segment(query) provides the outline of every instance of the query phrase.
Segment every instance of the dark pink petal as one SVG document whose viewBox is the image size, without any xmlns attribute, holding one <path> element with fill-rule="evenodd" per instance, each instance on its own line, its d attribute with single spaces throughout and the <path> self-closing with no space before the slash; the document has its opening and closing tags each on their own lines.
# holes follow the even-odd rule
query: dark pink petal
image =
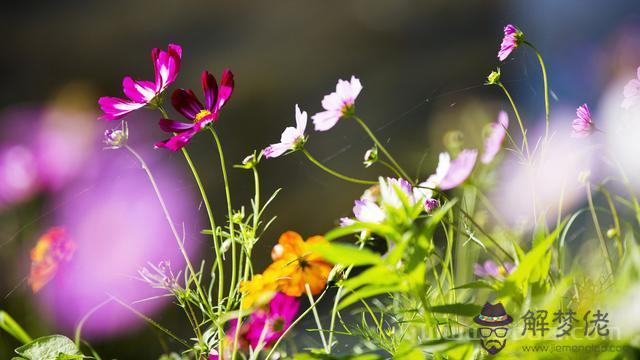
<svg viewBox="0 0 640 360">
<path fill-rule="evenodd" d="M 164 118 L 159 121 L 159 125 L 162 130 L 166 132 L 179 133 L 186 131 L 194 127 L 194 123 L 186 123 Z"/>
<path fill-rule="evenodd" d="M 205 108 L 213 113 L 214 109 L 214 105 L 216 104 L 218 93 L 218 87 L 217 82 L 214 76 L 207 71 L 203 71 L 201 78 L 203 91 L 205 96 Z"/>
<path fill-rule="evenodd" d="M 177 151 L 181 149 L 188 144 L 191 139 L 196 133 L 193 129 L 192 130 L 186 131 L 178 134 L 166 140 L 156 143 L 155 146 L 157 148 L 166 148 L 172 151 Z"/>
<path fill-rule="evenodd" d="M 172 94 L 171 98 L 174 108 L 189 120 L 194 120 L 199 112 L 204 109 L 202 105 L 199 101 L 195 95 L 192 90 L 176 89 Z"/>
<path fill-rule="evenodd" d="M 128 76 L 123 79 L 123 90 L 126 96 L 133 101 L 139 103 L 147 103 L 153 99 L 157 95 L 155 91 L 155 84 L 149 81 L 137 81 Z"/>
<path fill-rule="evenodd" d="M 104 114 L 99 117 L 99 119 L 104 120 L 116 120 L 120 119 L 125 116 L 129 113 L 140 108 L 144 107 L 147 103 L 138 103 L 114 97 L 101 97 L 99 100 L 99 104 Z"/>
<path fill-rule="evenodd" d="M 234 74 L 228 69 L 224 69 L 221 80 L 220 85 L 217 102 L 215 108 L 215 112 L 216 112 L 223 107 L 231 96 L 234 89 Z"/>
</svg>

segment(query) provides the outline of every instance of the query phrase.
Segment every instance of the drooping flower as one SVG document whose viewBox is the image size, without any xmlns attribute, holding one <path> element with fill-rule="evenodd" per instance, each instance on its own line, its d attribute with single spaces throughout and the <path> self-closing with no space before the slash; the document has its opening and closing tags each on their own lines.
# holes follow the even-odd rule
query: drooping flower
<svg viewBox="0 0 640 360">
<path fill-rule="evenodd" d="M 275 294 L 278 289 L 278 282 L 281 277 L 280 269 L 268 267 L 262 274 L 256 274 L 248 281 L 242 281 L 240 284 L 240 292 L 244 295 L 241 308 L 243 310 L 248 309 L 254 306 L 261 306 L 268 303 Z"/>
<path fill-rule="evenodd" d="M 75 243 L 69 238 L 64 228 L 54 227 L 41 236 L 35 246 L 31 251 L 31 270 L 28 282 L 31 287 L 33 292 L 36 293 L 54 277 L 61 262 L 69 262 L 72 257 L 76 247 Z"/>
<path fill-rule="evenodd" d="M 495 157 L 499 151 L 506 136 L 509 122 L 508 116 L 505 111 L 501 111 L 498 116 L 497 122 L 490 124 L 491 128 L 491 132 L 490 133 L 485 140 L 484 145 L 484 151 L 481 158 L 481 162 L 484 164 L 490 163 Z"/>
<path fill-rule="evenodd" d="M 249 321 L 249 329 L 246 336 L 252 348 L 257 348 L 262 340 L 265 347 L 268 347 L 278 340 L 281 335 L 289 328 L 294 320 L 299 309 L 300 303 L 295 297 L 289 296 L 282 293 L 277 293 L 270 302 L 267 309 L 261 309 L 253 313 Z"/>
<path fill-rule="evenodd" d="M 128 138 L 128 127 L 127 122 L 123 121 L 120 126 L 112 129 L 107 129 L 104 134 L 104 138 L 103 142 L 107 145 L 104 149 L 118 149 L 126 145 Z"/>
<path fill-rule="evenodd" d="M 363 162 L 364 166 L 368 168 L 378 161 L 378 148 L 375 146 L 366 151 L 364 155 L 364 159 Z"/>
<path fill-rule="evenodd" d="M 512 273 L 515 269 L 515 264 L 508 262 L 504 262 L 504 266 L 498 265 L 492 260 L 488 260 L 481 264 L 474 264 L 474 272 L 478 277 L 487 278 L 491 277 L 502 280 Z"/>
<path fill-rule="evenodd" d="M 403 206 L 403 202 L 401 196 L 404 196 L 406 201 L 413 205 L 415 199 L 413 195 L 413 189 L 411 184 L 406 180 L 399 178 L 386 178 L 379 177 L 379 183 L 380 197 L 383 203 L 395 208 L 399 208 Z"/>
<path fill-rule="evenodd" d="M 193 122 L 189 123 L 181 122 L 169 119 L 161 119 L 159 123 L 162 130 L 169 133 L 174 133 L 174 136 L 164 141 L 158 142 L 155 146 L 169 149 L 173 151 L 177 151 L 188 144 L 192 137 L 218 119 L 220 109 L 227 103 L 234 89 L 234 79 L 233 74 L 230 70 L 224 69 L 219 87 L 214 76 L 207 71 L 203 71 L 201 78 L 205 101 L 204 105 L 200 102 L 192 90 L 178 89 L 173 92 L 171 98 L 174 108 L 186 118 Z"/>
<path fill-rule="evenodd" d="M 166 52 L 155 47 L 151 52 L 155 74 L 155 78 L 154 82 L 148 81 L 141 81 L 135 80 L 128 76 L 123 79 L 123 91 L 127 97 L 127 99 L 112 97 L 100 97 L 99 103 L 104 114 L 99 118 L 105 120 L 117 120 L 122 118 L 131 112 L 153 103 L 158 95 L 164 92 L 169 85 L 174 82 L 179 72 L 181 63 L 182 49 L 179 45 L 169 44 Z"/>
<path fill-rule="evenodd" d="M 176 275 L 172 270 L 170 261 L 165 260 L 156 265 L 149 263 L 147 267 L 141 268 L 138 272 L 142 280 L 154 288 L 159 289 L 163 289 L 169 291 L 179 288 L 178 278 L 180 277 L 180 271 Z"/>
<path fill-rule="evenodd" d="M 514 50 L 519 46 L 523 39 L 524 35 L 521 31 L 512 24 L 507 24 L 504 29 L 504 36 L 498 53 L 498 57 L 500 61 L 504 61 L 512 52 Z"/>
<path fill-rule="evenodd" d="M 638 67 L 637 72 L 637 77 L 629 81 L 625 86 L 623 91 L 624 99 L 621 106 L 626 109 L 632 108 L 633 107 L 640 103 L 640 67 Z"/>
<path fill-rule="evenodd" d="M 271 254 L 274 261 L 267 270 L 271 270 L 280 275 L 278 282 L 279 290 L 290 296 L 300 296 L 306 292 L 305 287 L 307 283 L 313 295 L 317 295 L 325 288 L 332 266 L 319 254 L 311 250 L 312 246 L 323 244 L 327 241 L 321 236 L 314 236 L 304 241 L 298 233 L 292 231 L 288 231 L 281 235 L 278 243 L 273 249 Z"/>
<path fill-rule="evenodd" d="M 572 125 L 573 130 L 572 137 L 577 138 L 583 138 L 589 136 L 595 129 L 592 119 L 590 111 L 586 103 L 576 109 L 577 118 L 573 120 Z"/>
<path fill-rule="evenodd" d="M 312 117 L 316 131 L 326 131 L 332 128 L 338 121 L 341 117 L 353 114 L 355 100 L 361 91 L 362 87 L 360 80 L 352 75 L 350 82 L 340 79 L 336 86 L 336 91 L 325 96 L 322 101 L 322 107 L 326 110 L 316 114 Z"/>
<path fill-rule="evenodd" d="M 353 208 L 353 212 L 357 220 L 361 222 L 379 223 L 383 221 L 386 216 L 383 210 L 373 201 L 360 199 L 361 200 L 356 200 Z"/>
<path fill-rule="evenodd" d="M 302 112 L 296 103 L 295 109 L 296 127 L 287 127 L 282 134 L 281 137 L 280 143 L 271 144 L 271 145 L 264 149 L 264 156 L 267 158 L 275 158 L 290 150 L 293 151 L 300 149 L 304 145 L 305 139 L 305 131 L 307 123 L 307 112 Z"/>
</svg>

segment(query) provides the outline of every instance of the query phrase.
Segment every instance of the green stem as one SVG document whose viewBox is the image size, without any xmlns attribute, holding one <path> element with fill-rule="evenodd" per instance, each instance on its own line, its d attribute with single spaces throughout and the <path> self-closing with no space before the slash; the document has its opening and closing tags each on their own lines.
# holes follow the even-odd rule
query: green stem
<svg viewBox="0 0 640 360">
<path fill-rule="evenodd" d="M 327 167 L 314 158 L 304 147 L 301 151 L 302 151 L 310 161 L 321 169 L 330 174 L 336 177 L 346 181 L 358 184 L 369 185 L 374 185 L 378 183 L 375 181 L 363 180 L 350 177 L 337 172 Z"/>
<path fill-rule="evenodd" d="M 588 202 L 596 232 L 597 236 L 599 240 L 601 249 L 604 256 L 607 261 L 606 263 L 612 279 L 614 274 L 614 269 L 605 240 L 600 227 L 595 208 L 593 201 L 592 195 L 591 186 L 589 182 L 587 182 L 586 185 Z"/>
<path fill-rule="evenodd" d="M 525 128 L 516 105 L 512 97 L 509 92 L 504 85 L 500 82 L 496 83 L 504 92 L 510 102 L 517 119 L 523 138 L 523 144 L 525 148 L 528 157 L 530 154 Z"/>
<path fill-rule="evenodd" d="M 134 149 L 127 145 L 123 146 L 139 161 L 142 168 L 148 176 L 156 195 L 161 205 L 162 210 L 173 234 L 178 244 L 181 253 L 184 258 L 192 279 L 196 285 L 197 290 L 203 304 L 208 305 L 207 298 L 202 290 L 199 280 L 189 258 L 183 243 L 183 241 L 179 235 L 165 202 L 154 177 L 145 161 Z"/>
<path fill-rule="evenodd" d="M 232 272 L 227 304 L 227 310 L 229 310 L 232 304 L 236 289 L 236 280 L 237 274 L 236 263 L 237 259 L 236 248 L 235 234 L 231 200 L 229 183 L 227 175 L 224 155 L 220 139 L 213 127 L 209 127 L 210 131 L 214 138 L 218 150 L 225 188 L 225 192 L 227 203 L 227 207 L 229 222 L 229 230 L 231 242 Z"/>
<path fill-rule="evenodd" d="M 221 301 L 224 295 L 224 270 L 222 261 L 219 241 L 217 236 L 216 225 L 213 215 L 212 209 L 205 190 L 196 168 L 195 167 L 186 149 L 182 147 L 182 152 L 191 170 L 199 190 L 204 203 L 212 230 L 212 236 L 216 261 L 216 265 L 218 272 L 218 301 Z M 218 317 L 221 315 L 222 311 L 221 307 L 218 307 Z"/>
<path fill-rule="evenodd" d="M 319 315 L 316 308 L 314 307 L 312 312 L 313 312 L 314 319 L 318 328 L 318 329 L 323 346 L 323 348 L 328 354 L 328 347 L 327 342 L 325 338 L 323 329 L 320 320 Z M 313 303 L 314 301 L 312 293 L 308 283 L 305 286 L 306 293 L 310 303 Z"/>
<path fill-rule="evenodd" d="M 407 174 L 393 157 L 381 143 L 362 119 L 354 115 L 351 117 L 356 120 L 361 126 L 368 135 L 380 149 L 393 165 L 399 173 L 401 173 L 404 178 L 408 181 L 415 185 L 413 179 L 407 175 Z"/>
<path fill-rule="evenodd" d="M 545 109 L 545 140 L 548 139 L 548 136 L 550 124 L 550 109 L 549 94 L 548 79 L 547 74 L 546 67 L 541 54 L 531 43 L 527 41 L 523 41 L 523 43 L 532 49 L 535 53 L 537 57 L 540 64 L 543 78 L 544 91 Z"/>
<path fill-rule="evenodd" d="M 404 178 L 404 176 L 397 171 L 392 165 L 387 162 L 383 160 L 378 160 L 379 163 L 391 170 L 394 174 L 400 178 Z"/>
</svg>

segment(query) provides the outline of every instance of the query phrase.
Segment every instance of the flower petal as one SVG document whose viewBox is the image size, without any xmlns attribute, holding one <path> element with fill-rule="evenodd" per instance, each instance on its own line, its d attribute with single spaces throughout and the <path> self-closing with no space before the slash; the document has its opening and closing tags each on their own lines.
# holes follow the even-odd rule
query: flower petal
<svg viewBox="0 0 640 360">
<path fill-rule="evenodd" d="M 177 151 L 181 149 L 188 144 L 191 139 L 196 133 L 193 129 L 192 130 L 183 132 L 176 135 L 164 141 L 159 142 L 155 144 L 155 148 L 166 148 L 172 151 Z"/>
<path fill-rule="evenodd" d="M 204 92 L 205 100 L 205 108 L 210 111 L 214 111 L 214 106 L 217 100 L 218 94 L 218 87 L 217 82 L 215 78 L 212 74 L 205 70 L 202 74 L 201 78 L 202 86 Z"/>
<path fill-rule="evenodd" d="M 226 103 L 232 95 L 234 88 L 234 74 L 228 69 L 224 69 L 221 79 L 217 102 L 215 108 L 215 112 L 219 111 Z"/>
<path fill-rule="evenodd" d="M 149 81 L 137 81 L 128 76 L 123 79 L 123 90 L 126 96 L 133 101 L 137 103 L 147 103 L 151 101 L 156 95 L 155 88 L 155 84 Z"/>
<path fill-rule="evenodd" d="M 167 86 L 174 82 L 180 69 L 182 50 L 179 45 L 169 44 L 167 52 L 156 48 L 152 50 L 152 57 L 154 64 L 156 93 L 159 93 L 165 90 Z"/>
<path fill-rule="evenodd" d="M 145 103 L 138 103 L 114 97 L 101 97 L 98 102 L 104 114 L 99 117 L 99 119 L 104 120 L 116 120 L 120 119 L 125 116 L 129 113 L 133 111 L 141 108 L 145 106 Z"/>
<path fill-rule="evenodd" d="M 200 111 L 205 109 L 197 98 L 192 90 L 178 89 L 172 93 L 171 99 L 173 107 L 189 120 L 194 120 Z"/>
<path fill-rule="evenodd" d="M 162 130 L 166 132 L 176 133 L 180 133 L 188 130 L 194 127 L 194 123 L 186 123 L 173 120 L 164 118 L 159 120 L 159 125 Z"/>
<path fill-rule="evenodd" d="M 463 183 L 469 176 L 474 168 L 477 156 L 477 150 L 463 149 L 456 159 L 451 162 L 449 169 L 446 175 L 439 185 L 441 189 L 446 190 L 454 188 Z"/>
<path fill-rule="evenodd" d="M 332 110 L 329 110 L 315 114 L 312 118 L 316 131 L 326 131 L 332 128 L 338 121 L 342 115 L 340 111 Z"/>
</svg>

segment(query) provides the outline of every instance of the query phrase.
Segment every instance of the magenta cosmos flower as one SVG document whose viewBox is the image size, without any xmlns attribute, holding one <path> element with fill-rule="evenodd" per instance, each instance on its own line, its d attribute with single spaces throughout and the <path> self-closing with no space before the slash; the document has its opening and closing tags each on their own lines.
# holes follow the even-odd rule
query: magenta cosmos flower
<svg viewBox="0 0 640 360">
<path fill-rule="evenodd" d="M 100 118 L 106 120 L 114 120 L 121 119 L 129 113 L 152 103 L 156 97 L 162 93 L 176 78 L 180 69 L 182 49 L 179 45 L 169 44 L 166 52 L 155 47 L 151 52 L 155 75 L 155 82 L 140 80 L 142 81 L 135 80 L 128 76 L 123 79 L 123 91 L 128 99 L 112 97 L 101 97 L 99 100 L 100 107 L 104 113 Z"/>
<path fill-rule="evenodd" d="M 247 334 L 247 338 L 252 348 L 257 348 L 261 339 L 266 347 L 270 346 L 273 343 L 290 327 L 296 316 L 300 305 L 298 299 L 278 292 L 270 302 L 268 309 L 258 310 L 251 315 L 249 322 L 250 326 Z"/>
<path fill-rule="evenodd" d="M 356 99 L 362 89 L 361 81 L 352 75 L 350 82 L 340 79 L 336 86 L 336 91 L 325 96 L 322 101 L 322 107 L 326 110 L 316 114 L 312 117 L 316 131 L 326 131 L 332 128 L 338 121 L 341 117 L 349 115 L 353 113 L 353 107 Z"/>
<path fill-rule="evenodd" d="M 588 104 L 584 104 L 577 108 L 576 111 L 577 118 L 573 120 L 572 125 L 573 130 L 572 137 L 579 138 L 583 138 L 590 135 L 595 129 L 592 119 L 590 111 L 587 105 Z"/>
<path fill-rule="evenodd" d="M 192 90 L 178 89 L 173 92 L 171 98 L 174 108 L 186 118 L 192 122 L 190 124 L 169 119 L 161 119 L 159 123 L 162 130 L 171 133 L 175 135 L 164 141 L 158 142 L 155 146 L 169 149 L 173 151 L 177 151 L 188 144 L 192 137 L 207 126 L 217 120 L 221 108 L 226 104 L 234 89 L 234 80 L 233 73 L 228 69 L 224 69 L 219 87 L 214 76 L 207 71 L 203 71 L 202 76 L 202 86 L 205 98 L 204 106 L 198 99 Z"/>
<path fill-rule="evenodd" d="M 296 127 L 287 127 L 282 134 L 281 137 L 280 143 L 272 144 L 263 150 L 266 158 L 274 158 L 279 156 L 289 150 L 295 151 L 302 147 L 305 141 L 305 131 L 307 123 L 307 113 L 301 111 L 297 104 L 295 108 Z"/>
<path fill-rule="evenodd" d="M 507 24 L 504 29 L 504 36 L 498 54 L 498 59 L 503 62 L 520 44 L 523 38 L 523 33 L 517 28 L 511 24 Z"/>
<path fill-rule="evenodd" d="M 498 116 L 497 122 L 491 124 L 491 132 L 485 140 L 484 145 L 484 151 L 480 161 L 484 164 L 489 164 L 495 157 L 501 148 L 503 142 L 506 136 L 509 123 L 508 115 L 505 111 L 501 111 Z"/>
<path fill-rule="evenodd" d="M 628 109 L 640 103 L 640 67 L 638 67 L 637 72 L 637 78 L 631 80 L 625 85 L 623 93 L 625 99 L 623 100 L 622 107 Z"/>
<path fill-rule="evenodd" d="M 504 266 L 498 265 L 492 260 L 488 260 L 481 264 L 474 264 L 474 273 L 479 277 L 486 278 L 490 278 L 503 279 L 512 273 L 515 269 L 515 265 L 509 262 L 505 262 Z"/>
</svg>

